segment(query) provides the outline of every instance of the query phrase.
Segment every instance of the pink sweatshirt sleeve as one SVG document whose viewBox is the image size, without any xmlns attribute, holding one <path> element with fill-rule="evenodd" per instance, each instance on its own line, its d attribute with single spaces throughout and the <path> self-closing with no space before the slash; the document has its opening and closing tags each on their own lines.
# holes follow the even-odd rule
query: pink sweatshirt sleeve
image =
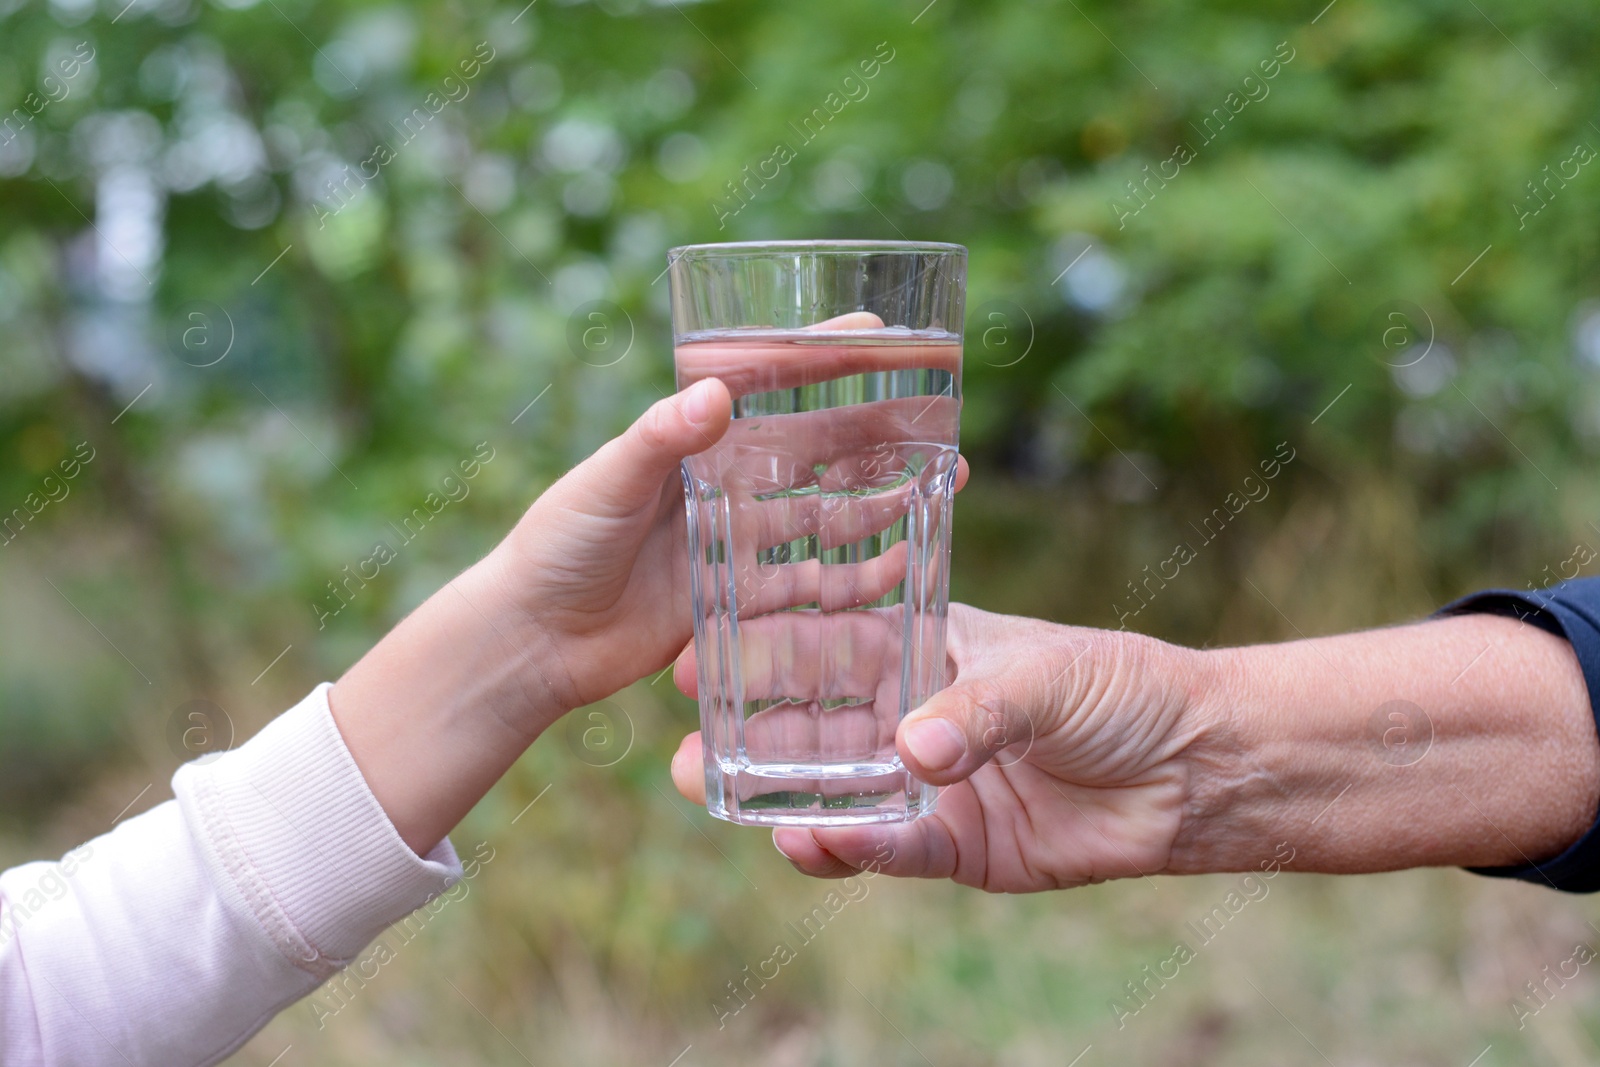
<svg viewBox="0 0 1600 1067">
<path fill-rule="evenodd" d="M 281 1009 L 312 991 L 387 927 L 456 883 L 462 869 L 448 840 L 420 858 L 403 842 L 365 783 L 331 717 L 325 684 L 234 752 L 182 766 L 173 779 L 176 798 L 79 847 L 55 863 L 32 863 L 0 873 L 0 1063 L 10 1067 L 109 1065 L 136 1067 L 188 1067 L 216 1063 L 232 1053 Z"/>
</svg>

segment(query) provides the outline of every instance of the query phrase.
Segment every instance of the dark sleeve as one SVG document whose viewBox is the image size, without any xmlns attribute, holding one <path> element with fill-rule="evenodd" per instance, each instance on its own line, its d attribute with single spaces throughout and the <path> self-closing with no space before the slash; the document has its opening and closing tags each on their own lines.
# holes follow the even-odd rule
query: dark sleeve
<svg viewBox="0 0 1600 1067">
<path fill-rule="evenodd" d="M 1489 613 L 1516 618 L 1568 639 L 1580 664 L 1600 731 L 1600 577 L 1572 580 L 1540 591 L 1489 590 L 1470 595 L 1441 608 L 1437 615 Z M 1575 843 L 1559 855 L 1540 863 L 1500 868 L 1468 868 L 1475 873 L 1495 877 L 1507 877 L 1550 886 L 1567 892 L 1584 893 L 1600 891 L 1600 819 Z"/>
</svg>

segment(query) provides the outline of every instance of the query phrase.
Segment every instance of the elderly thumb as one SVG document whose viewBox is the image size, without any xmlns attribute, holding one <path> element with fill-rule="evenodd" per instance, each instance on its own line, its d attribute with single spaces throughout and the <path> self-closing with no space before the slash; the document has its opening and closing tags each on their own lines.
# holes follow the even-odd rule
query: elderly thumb
<svg viewBox="0 0 1600 1067">
<path fill-rule="evenodd" d="M 958 683 L 940 692 L 905 718 L 897 732 L 897 746 L 903 760 L 916 778 L 935 784 L 948 784 L 966 779 L 999 752 L 1014 745 L 1030 745 L 1034 737 L 1033 717 L 1026 707 L 1003 693 Z"/>
</svg>

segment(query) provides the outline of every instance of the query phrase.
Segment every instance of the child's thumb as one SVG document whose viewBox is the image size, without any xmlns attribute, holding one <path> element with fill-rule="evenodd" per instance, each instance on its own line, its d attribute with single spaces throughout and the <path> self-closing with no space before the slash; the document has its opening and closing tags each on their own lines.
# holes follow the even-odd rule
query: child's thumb
<svg viewBox="0 0 1600 1067">
<path fill-rule="evenodd" d="M 654 404 L 621 436 L 607 443 L 573 473 L 581 473 L 585 497 L 582 510 L 593 515 L 626 515 L 658 499 L 665 480 L 673 474 L 682 459 L 712 447 L 725 434 L 731 418 L 731 396 L 723 382 L 710 377 Z"/>
</svg>

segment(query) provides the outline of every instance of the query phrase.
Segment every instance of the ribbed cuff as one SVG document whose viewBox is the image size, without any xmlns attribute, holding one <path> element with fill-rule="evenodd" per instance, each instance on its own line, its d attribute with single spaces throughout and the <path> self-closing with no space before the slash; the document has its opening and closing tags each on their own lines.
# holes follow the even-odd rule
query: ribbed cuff
<svg viewBox="0 0 1600 1067">
<path fill-rule="evenodd" d="M 326 682 L 239 748 L 213 760 L 187 763 L 174 775 L 173 786 L 185 818 L 226 897 L 251 915 L 290 961 L 320 979 L 342 967 L 385 928 L 449 888 L 460 878 L 463 870 L 448 839 L 421 858 L 405 844 L 365 782 L 331 716 Z"/>
</svg>

